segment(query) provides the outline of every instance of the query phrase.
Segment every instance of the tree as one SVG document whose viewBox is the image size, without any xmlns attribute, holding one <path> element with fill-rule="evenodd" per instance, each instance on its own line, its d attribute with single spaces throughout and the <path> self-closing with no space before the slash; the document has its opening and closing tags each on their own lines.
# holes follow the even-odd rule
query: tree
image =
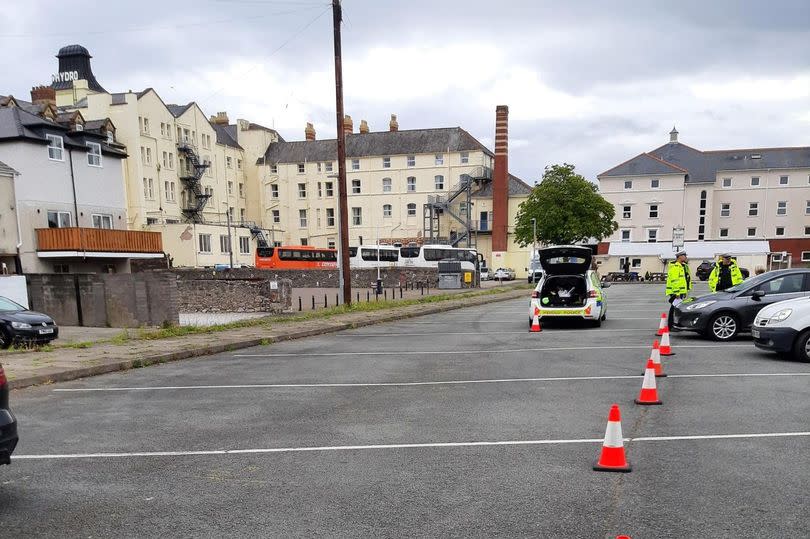
<svg viewBox="0 0 810 539">
<path fill-rule="evenodd" d="M 550 245 L 576 244 L 591 238 L 601 240 L 610 235 L 618 228 L 618 223 L 614 222 L 615 210 L 612 204 L 605 200 L 598 192 L 597 186 L 574 172 L 574 165 L 565 164 L 547 166 L 540 184 L 534 187 L 528 199 L 520 205 L 516 218 L 515 239 L 522 246 L 532 245 L 532 218 L 536 218 L 537 241 Z"/>
</svg>

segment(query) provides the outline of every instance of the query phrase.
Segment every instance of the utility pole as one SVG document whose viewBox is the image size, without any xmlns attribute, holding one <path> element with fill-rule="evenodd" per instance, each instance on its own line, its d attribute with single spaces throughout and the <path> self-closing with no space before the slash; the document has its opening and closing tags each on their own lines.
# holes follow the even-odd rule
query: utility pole
<svg viewBox="0 0 810 539">
<path fill-rule="evenodd" d="M 348 210 L 346 184 L 346 173 L 345 166 L 346 162 L 345 133 L 343 127 L 344 114 L 342 68 L 341 35 L 340 27 L 342 19 L 340 0 L 332 0 L 335 66 L 336 106 L 337 142 L 338 158 L 338 216 L 340 221 L 338 239 L 340 267 L 340 287 L 339 302 L 346 305 L 351 305 L 351 274 L 349 264 Z"/>
</svg>

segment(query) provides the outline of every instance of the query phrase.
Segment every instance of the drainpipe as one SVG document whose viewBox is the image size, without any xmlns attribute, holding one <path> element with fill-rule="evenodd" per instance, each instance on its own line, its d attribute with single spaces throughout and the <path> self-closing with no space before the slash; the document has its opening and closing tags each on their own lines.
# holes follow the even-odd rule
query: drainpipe
<svg viewBox="0 0 810 539">
<path fill-rule="evenodd" d="M 16 221 L 17 231 L 17 238 L 15 262 L 16 272 L 19 275 L 23 273 L 20 255 L 20 250 L 23 243 L 21 233 L 21 228 L 19 211 L 19 206 L 16 195 L 16 177 L 20 175 L 15 171 L 12 175 L 12 187 Z"/>
<path fill-rule="evenodd" d="M 72 187 L 74 208 L 76 219 L 76 225 L 79 232 L 80 241 L 83 253 L 83 259 L 86 260 L 86 252 L 82 229 L 79 225 L 79 210 L 77 200 L 77 195 L 75 177 L 72 153 L 72 149 L 68 149 L 70 172 Z"/>
</svg>

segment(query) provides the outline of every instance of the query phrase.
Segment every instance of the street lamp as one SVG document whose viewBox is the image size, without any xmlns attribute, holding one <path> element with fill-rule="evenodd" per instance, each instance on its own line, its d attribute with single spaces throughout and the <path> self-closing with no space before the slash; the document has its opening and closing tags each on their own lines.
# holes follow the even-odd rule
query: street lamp
<svg viewBox="0 0 810 539">
<path fill-rule="evenodd" d="M 227 201 L 223 201 L 222 204 L 225 208 L 228 237 L 229 259 L 229 268 L 233 270 L 233 250 L 231 230 L 231 222 L 230 215 L 229 206 Z"/>
<path fill-rule="evenodd" d="M 532 239 L 532 257 L 531 255 L 532 263 L 532 272 L 535 268 L 534 266 L 535 262 L 535 259 L 537 255 L 536 242 L 536 222 L 537 222 L 536 218 L 531 218 L 533 234 Z"/>
</svg>

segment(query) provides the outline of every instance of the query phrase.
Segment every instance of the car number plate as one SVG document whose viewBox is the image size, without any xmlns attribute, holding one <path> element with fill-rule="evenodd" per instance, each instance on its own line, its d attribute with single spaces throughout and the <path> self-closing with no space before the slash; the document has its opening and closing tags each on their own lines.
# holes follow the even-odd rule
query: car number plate
<svg viewBox="0 0 810 539">
<path fill-rule="evenodd" d="M 752 337 L 756 339 L 760 338 L 760 334 L 759 330 L 756 329 L 752 329 Z"/>
<path fill-rule="evenodd" d="M 39 330 L 39 334 L 51 334 L 55 331 L 51 328 L 46 328 L 48 329 L 41 329 Z"/>
</svg>

